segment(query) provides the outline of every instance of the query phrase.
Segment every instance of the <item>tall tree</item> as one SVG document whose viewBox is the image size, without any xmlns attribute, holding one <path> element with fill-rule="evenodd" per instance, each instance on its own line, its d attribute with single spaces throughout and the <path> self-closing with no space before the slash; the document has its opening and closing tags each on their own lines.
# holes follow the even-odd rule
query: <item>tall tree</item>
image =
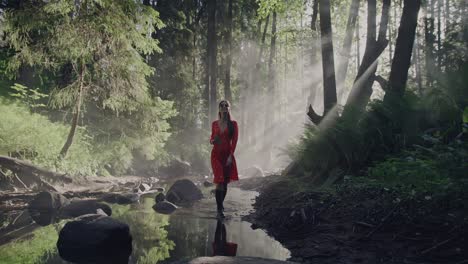
<svg viewBox="0 0 468 264">
<path fill-rule="evenodd" d="M 348 69 L 349 62 L 352 44 L 353 36 L 355 31 L 357 16 L 358 16 L 360 0 L 352 0 L 351 5 L 349 11 L 346 29 L 345 36 L 341 53 L 342 58 L 339 67 L 338 66 L 337 86 L 340 96 L 337 97 L 340 98 L 343 92 L 344 88 L 344 82 L 345 82 Z"/>
<path fill-rule="evenodd" d="M 208 108 L 208 117 L 212 120 L 216 120 L 217 98 L 217 48 L 216 25 L 216 0 L 208 0 L 207 3 L 208 18 L 207 41 L 207 81 L 206 85 L 208 93 L 207 92 L 209 105 Z M 209 127 L 209 121 L 206 126 Z"/>
<path fill-rule="evenodd" d="M 434 33 L 434 4 L 433 6 L 435 0 L 428 0 L 425 2 L 424 9 L 425 16 L 424 21 L 424 25 L 425 51 L 424 49 L 425 57 L 426 85 L 429 87 L 431 87 L 433 83 L 435 72 L 434 52 L 433 54 L 435 38 Z"/>
<path fill-rule="evenodd" d="M 330 0 L 321 0 L 319 4 L 321 42 L 322 56 L 323 81 L 324 107 L 323 116 L 318 116 L 311 105 L 309 107 L 308 115 L 315 124 L 320 123 L 323 118 L 336 105 L 337 101 L 336 82 L 335 75 L 334 56 L 333 49 L 333 39 L 331 23 L 330 6 Z"/>
<path fill-rule="evenodd" d="M 443 0 L 437 0 L 437 64 L 439 72 L 441 72 L 442 64 L 442 58 L 443 54 L 442 51 L 442 14 Z"/>
<path fill-rule="evenodd" d="M 403 96 L 408 76 L 408 70 L 410 66 L 411 58 L 415 36 L 418 15 L 421 3 L 421 0 L 404 0 L 404 6 L 396 43 L 395 50 L 395 55 L 393 59 L 388 85 L 386 91 L 385 100 L 395 95 L 399 97 Z"/>
<path fill-rule="evenodd" d="M 386 35 L 388 24 L 388 18 L 390 6 L 390 0 L 383 0 L 383 4 L 380 25 L 378 38 L 376 40 L 376 0 L 368 0 L 367 32 L 366 43 L 366 47 L 362 61 L 349 96 L 346 103 L 346 109 L 350 107 L 356 110 L 360 111 L 364 110 L 369 100 L 372 93 L 372 87 L 375 80 L 375 74 L 378 64 L 378 59 L 387 46 L 388 42 Z"/>
<path fill-rule="evenodd" d="M 312 11 L 311 24 L 310 24 L 312 32 L 314 36 L 318 35 L 317 30 L 318 7 L 319 0 L 314 0 L 313 3 Z M 313 40 L 311 44 L 310 59 L 310 66 L 312 67 L 318 63 L 318 45 L 319 47 L 318 41 L 318 37 Z M 316 81 L 312 81 L 310 87 L 310 91 L 307 102 L 307 106 L 309 106 L 309 111 L 310 109 L 310 105 L 314 104 L 317 93 L 318 86 L 320 82 L 319 80 L 314 80 Z"/>
<path fill-rule="evenodd" d="M 225 38 L 226 58 L 225 71 L 224 88 L 225 98 L 230 101 L 232 101 L 231 82 L 231 76 L 232 54 L 232 29 L 233 5 L 232 0 L 229 0 L 228 4 L 228 8 L 226 21 L 225 26 L 226 35 Z"/>
<path fill-rule="evenodd" d="M 122 111 L 135 109 L 135 102 L 142 102 L 148 99 L 146 77 L 152 73 L 152 69 L 145 63 L 141 54 L 150 54 L 159 50 L 156 40 L 147 37 L 148 32 L 153 32 L 155 26 L 162 26 L 157 13 L 150 7 L 129 0 L 82 1 L 75 3 L 71 1 L 55 1 L 32 3 L 23 1 L 21 9 L 13 9 L 5 13 L 5 30 L 9 43 L 17 52 L 10 64 L 11 70 L 16 70 L 22 65 L 34 65 L 42 67 L 52 72 L 60 72 L 65 68 L 71 69 L 68 80 L 56 87 L 52 95 L 52 104 L 59 108 L 72 108 L 71 128 L 65 143 L 60 152 L 59 158 L 64 158 L 72 144 L 84 102 L 96 103 L 101 108 L 107 108 L 117 113 Z"/>
<path fill-rule="evenodd" d="M 337 101 L 336 83 L 335 72 L 334 54 L 333 47 L 333 38 L 331 22 L 330 5 L 330 0 L 321 0 L 319 5 L 320 21 L 321 42 L 322 52 L 322 61 L 324 89 L 324 116 L 336 105 Z"/>
<path fill-rule="evenodd" d="M 270 101 L 266 100 L 265 105 L 265 109 L 267 114 L 265 120 L 264 134 L 264 138 L 267 138 L 270 132 L 275 121 L 275 115 L 276 109 L 274 108 L 277 100 L 276 95 L 276 61 L 275 63 L 277 32 L 277 14 L 276 10 L 273 10 L 272 17 L 272 24 L 270 44 L 270 51 L 268 63 L 268 88 L 267 97 Z M 271 157 L 272 147 L 269 142 L 263 142 L 266 150 L 267 156 L 267 162 L 271 162 Z"/>
</svg>

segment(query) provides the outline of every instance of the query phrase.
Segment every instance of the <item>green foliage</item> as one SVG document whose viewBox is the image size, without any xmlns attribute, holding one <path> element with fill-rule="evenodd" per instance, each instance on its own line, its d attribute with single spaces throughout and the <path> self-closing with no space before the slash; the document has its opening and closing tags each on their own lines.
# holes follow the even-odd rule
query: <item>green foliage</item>
<svg viewBox="0 0 468 264">
<path fill-rule="evenodd" d="M 422 158 L 414 153 L 418 157 L 414 157 L 406 152 L 416 144 L 426 144 L 428 137 L 438 136 L 437 142 L 450 142 L 461 132 L 462 112 L 447 93 L 435 89 L 424 98 L 419 98 L 409 92 L 402 98 L 391 98 L 385 101 L 377 100 L 371 103 L 368 110 L 363 113 L 356 112 L 352 109 L 346 109 L 342 116 L 331 121 L 323 121 L 319 127 L 309 125 L 299 144 L 293 148 L 293 157 L 297 160 L 304 174 L 315 176 L 316 184 L 320 184 L 329 176 L 332 169 L 339 168 L 348 174 L 362 175 L 364 168 L 378 161 L 387 160 L 370 170 L 369 176 L 385 181 L 404 184 L 413 184 L 418 183 L 423 188 L 428 188 L 433 184 L 446 184 L 449 178 L 459 174 L 459 166 L 467 158 L 455 158 L 450 156 L 450 151 L 446 151 L 442 148 L 435 151 L 439 156 Z M 424 135 L 423 132 L 435 126 L 434 135 Z M 449 165 L 443 162 L 454 161 L 452 169 L 441 170 Z M 396 156 L 400 153 L 406 153 L 404 157 Z M 449 157 L 449 159 L 442 162 L 442 157 Z"/>
<path fill-rule="evenodd" d="M 97 144 L 94 151 L 101 154 L 98 158 L 102 164 L 110 164 L 113 173 L 118 175 L 126 173 L 128 169 L 132 166 L 136 159 L 140 159 L 146 161 L 152 161 L 159 164 L 167 160 L 167 154 L 165 150 L 165 145 L 167 140 L 171 134 L 169 131 L 171 127 L 168 120 L 177 114 L 173 107 L 172 102 L 155 98 L 135 105 L 135 112 L 123 112 L 118 116 L 102 114 L 97 111 L 97 115 L 89 122 L 94 125 L 88 127 L 90 133 L 94 136 L 94 140 Z M 105 120 L 99 124 L 98 120 Z"/>
<path fill-rule="evenodd" d="M 412 150 L 406 150 L 396 156 L 392 157 L 369 168 L 368 177 L 372 178 L 391 185 L 402 185 L 413 190 L 436 190 L 461 180 L 466 180 L 466 171 L 468 171 L 468 147 L 466 143 L 453 143 L 449 145 L 439 144 L 429 147 L 423 147 L 418 145 Z"/>
<path fill-rule="evenodd" d="M 69 130 L 69 126 L 51 122 L 44 116 L 35 113 L 31 113 L 27 107 L 15 102 L 0 97 L 0 138 L 0 154 L 14 156 L 22 159 L 26 159 L 30 160 L 34 163 L 45 167 L 51 169 L 68 172 L 75 174 L 94 174 L 99 164 L 92 155 L 92 145 L 90 139 L 83 127 L 77 129 L 75 144 L 70 149 L 70 156 L 66 159 L 59 162 L 55 161 Z"/>
<path fill-rule="evenodd" d="M 92 101 L 104 108 L 108 108 L 117 113 L 122 110 L 135 111 L 137 102 L 142 102 L 148 99 L 146 77 L 153 73 L 152 68 L 145 63 L 141 54 L 145 55 L 160 51 L 157 40 L 147 36 L 156 28 L 163 26 L 155 10 L 134 1 L 126 0 L 113 1 L 108 0 L 83 1 L 77 6 L 74 1 L 55 1 L 36 3 L 25 3 L 22 9 L 6 11 L 5 16 L 5 31 L 8 43 L 16 50 L 16 54 L 11 58 L 9 65 L 11 71 L 17 71 L 21 65 L 36 65 L 54 72 L 66 72 L 51 98 L 52 106 L 60 108 L 74 106 L 82 88 L 84 101 Z"/>
<path fill-rule="evenodd" d="M 211 148 L 209 144 L 206 144 L 207 139 L 209 136 L 204 130 L 198 129 L 186 129 L 173 134 L 169 139 L 167 143 L 166 149 L 172 154 L 191 164 L 194 171 L 206 174 L 210 173 L 210 167 L 209 163 L 210 159 L 210 150 Z"/>
<path fill-rule="evenodd" d="M 0 263 L 9 264 L 15 264 L 19 263 L 26 264 L 32 264 L 41 263 L 45 255 L 46 257 L 57 253 L 56 245 L 58 238 L 57 226 L 53 225 L 50 225 L 46 227 L 42 227 L 32 232 L 31 236 L 27 239 L 14 241 L 0 247 Z"/>
<path fill-rule="evenodd" d="M 113 217 L 128 224 L 133 238 L 133 252 L 132 254 L 138 258 L 138 263 L 157 263 L 169 257 L 169 251 L 174 249 L 175 245 L 167 236 L 166 226 L 169 225 L 169 216 L 155 213 L 152 207 L 154 204 L 154 199 L 151 197 L 145 197 L 137 207 L 130 210 L 130 207 L 135 205 L 112 205 Z"/>
<path fill-rule="evenodd" d="M 44 99 L 48 98 L 48 95 L 41 92 L 40 92 L 38 88 L 34 89 L 28 89 L 26 86 L 16 83 L 10 88 L 15 91 L 14 93 L 10 93 L 11 96 L 17 98 L 28 105 L 28 107 L 32 109 L 40 107 L 45 107 L 46 105 L 40 101 Z"/>
</svg>

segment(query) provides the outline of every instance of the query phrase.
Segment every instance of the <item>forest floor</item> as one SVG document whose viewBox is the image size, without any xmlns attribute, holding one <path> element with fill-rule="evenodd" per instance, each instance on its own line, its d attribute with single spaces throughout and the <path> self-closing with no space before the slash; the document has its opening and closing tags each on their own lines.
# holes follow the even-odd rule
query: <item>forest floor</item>
<svg viewBox="0 0 468 264">
<path fill-rule="evenodd" d="M 254 203 L 255 212 L 244 219 L 254 224 L 253 228 L 261 228 L 291 251 L 290 261 L 305 263 L 448 263 L 458 264 L 468 263 L 468 215 L 466 194 L 455 193 L 448 190 L 437 194 L 422 193 L 409 195 L 395 189 L 350 182 L 334 186 L 334 190 L 312 190 L 295 192 L 290 180 L 282 176 L 272 176 L 268 177 L 242 180 L 237 185 L 242 188 L 261 192 Z"/>
</svg>

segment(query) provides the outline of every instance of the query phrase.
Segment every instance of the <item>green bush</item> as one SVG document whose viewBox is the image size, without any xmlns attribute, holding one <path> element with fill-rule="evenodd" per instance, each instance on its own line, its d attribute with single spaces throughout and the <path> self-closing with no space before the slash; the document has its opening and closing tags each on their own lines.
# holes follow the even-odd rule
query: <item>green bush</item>
<svg viewBox="0 0 468 264">
<path fill-rule="evenodd" d="M 0 97 L 0 139 L 0 155 L 8 155 L 22 159 L 30 160 L 35 164 L 42 166 L 49 169 L 67 172 L 74 174 L 89 175 L 95 173 L 99 165 L 92 153 L 92 142 L 90 137 L 86 133 L 85 128 L 78 126 L 74 141 L 70 149 L 70 152 L 66 159 L 59 161 L 57 157 L 68 135 L 71 126 L 52 122 L 45 116 L 35 113 L 31 113 L 27 107 L 17 102 Z"/>
<path fill-rule="evenodd" d="M 429 157 L 422 160 L 415 158 L 413 162 L 408 162 L 399 156 L 401 152 L 413 148 L 413 144 L 423 144 L 427 143 L 422 136 L 426 130 L 434 130 L 438 137 L 436 141 L 442 146 L 452 141 L 462 130 L 463 109 L 452 100 L 448 94 L 435 88 L 422 99 L 408 91 L 403 98 L 392 99 L 384 101 L 376 100 L 370 103 L 368 110 L 362 113 L 356 112 L 352 109 L 345 109 L 342 115 L 332 120 L 324 121 L 318 126 L 311 125 L 307 127 L 303 136 L 297 145 L 293 146 L 291 153 L 294 160 L 298 161 L 299 175 L 312 176 L 316 184 L 321 184 L 329 177 L 332 170 L 338 168 L 346 174 L 360 175 L 365 174 L 365 168 L 381 161 L 388 160 L 378 165 L 372 169 L 372 176 L 386 181 L 390 179 L 395 182 L 401 181 L 408 184 L 419 182 L 430 184 L 446 183 L 447 175 L 440 170 L 434 169 L 445 166 L 435 161 L 444 159 L 443 155 L 450 156 L 450 151 L 446 151 L 439 146 L 437 151 L 443 156 Z M 455 161 L 461 162 L 460 158 Z"/>
</svg>

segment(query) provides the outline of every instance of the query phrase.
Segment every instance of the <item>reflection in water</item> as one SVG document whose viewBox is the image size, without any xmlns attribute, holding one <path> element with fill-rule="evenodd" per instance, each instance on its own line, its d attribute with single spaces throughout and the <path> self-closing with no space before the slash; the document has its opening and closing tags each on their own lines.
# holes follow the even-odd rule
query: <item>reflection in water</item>
<svg viewBox="0 0 468 264">
<path fill-rule="evenodd" d="M 143 197 L 140 204 L 122 205 L 112 205 L 113 217 L 129 225 L 131 234 L 133 239 L 133 252 L 131 258 L 130 263 L 147 264 L 154 264 L 169 257 L 169 251 L 173 249 L 175 245 L 167 236 L 168 234 L 166 227 L 169 223 L 168 216 L 155 213 L 152 208 L 155 200 L 151 197 Z"/>
<path fill-rule="evenodd" d="M 167 264 L 174 261 L 191 259 L 202 256 L 213 256 L 213 243 L 215 239 L 217 220 L 213 218 L 209 218 L 189 217 L 185 215 L 176 215 L 170 215 L 170 223 L 168 227 L 168 238 L 176 243 L 174 250 L 170 252 L 170 257 L 161 263 Z M 236 256 L 248 256 L 265 258 L 281 260 L 285 260 L 290 257 L 290 252 L 286 249 L 278 242 L 270 237 L 261 229 L 253 230 L 250 223 L 236 219 L 224 220 L 226 231 L 226 242 L 235 242 L 237 245 Z"/>
<path fill-rule="evenodd" d="M 216 230 L 215 233 L 214 242 L 212 243 L 213 249 L 213 255 L 216 256 L 236 256 L 237 248 L 237 244 L 232 242 L 227 242 L 226 233 L 226 229 L 225 225 L 222 220 L 217 220 Z"/>
<path fill-rule="evenodd" d="M 58 238 L 58 231 L 61 227 L 60 223 L 36 229 L 36 230 L 20 239 L 15 240 L 7 244 L 0 247 L 0 263 L 5 264 L 13 264 L 22 263 L 26 264 L 47 263 L 51 256 L 57 255 L 56 243 Z"/>
<path fill-rule="evenodd" d="M 152 208 L 154 204 L 154 195 L 141 198 L 140 204 L 122 205 L 112 204 L 112 217 L 129 225 L 130 231 L 133 239 L 132 244 L 133 250 L 128 263 L 133 264 L 161 264 L 204 256 L 212 256 L 216 247 L 212 244 L 217 240 L 236 243 L 238 247 L 227 254 L 241 256 L 251 256 L 274 259 L 284 260 L 290 257 L 290 253 L 278 242 L 271 238 L 262 230 L 252 230 L 250 223 L 240 220 L 239 213 L 251 210 L 251 200 L 254 196 L 252 192 L 247 192 L 232 188 L 228 194 L 226 204 L 228 219 L 219 224 L 213 217 L 216 213 L 214 199 L 210 198 L 202 200 L 190 209 L 179 209 L 173 214 L 169 216 L 156 213 Z M 0 263 L 63 264 L 68 262 L 62 260 L 58 254 L 56 246 L 58 234 L 66 221 L 63 221 L 40 228 L 0 247 Z M 47 223 L 50 216 L 37 215 L 42 223 Z M 216 231 L 218 227 L 218 236 Z"/>
</svg>

